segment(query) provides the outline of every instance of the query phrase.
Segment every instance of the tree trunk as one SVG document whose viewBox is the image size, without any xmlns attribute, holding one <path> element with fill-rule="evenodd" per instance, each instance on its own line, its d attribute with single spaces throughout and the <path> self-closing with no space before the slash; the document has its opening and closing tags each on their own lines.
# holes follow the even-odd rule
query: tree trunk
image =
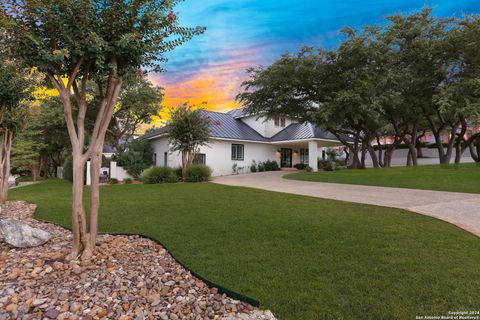
<svg viewBox="0 0 480 320">
<path fill-rule="evenodd" d="M 460 164 L 462 155 L 464 151 L 460 144 L 455 144 L 455 158 L 454 160 L 455 164 Z"/>
<path fill-rule="evenodd" d="M 378 161 L 380 166 L 383 167 L 385 166 L 384 155 L 383 151 L 383 147 L 380 141 L 380 138 L 377 134 L 376 138 L 378 150 Z"/>
<path fill-rule="evenodd" d="M 471 142 L 468 146 L 473 160 L 478 163 L 480 162 L 480 138 L 477 139 L 477 140 L 472 143 Z"/>
<path fill-rule="evenodd" d="M 187 177 L 187 165 L 188 165 L 187 161 L 188 155 L 187 156 L 187 151 L 183 150 L 182 153 L 182 181 L 185 182 Z"/>
<path fill-rule="evenodd" d="M 72 259 L 78 259 L 78 258 L 86 246 L 86 227 L 85 210 L 83 201 L 84 183 L 84 174 L 85 162 L 82 156 L 81 150 L 78 150 L 73 153 L 73 174 L 72 197 L 72 222 L 73 246 L 71 256 Z"/>
<path fill-rule="evenodd" d="M 349 164 L 350 168 L 354 169 L 358 169 L 360 167 L 359 150 L 359 145 L 358 138 L 355 138 L 355 140 L 353 146 L 351 144 L 347 144 L 347 147 L 350 148 L 350 154 L 351 152 L 350 159 L 351 163 Z"/>
<path fill-rule="evenodd" d="M 423 130 L 421 134 L 416 137 L 415 146 L 416 146 L 417 158 L 422 158 L 425 156 L 423 155 L 422 142 L 421 140 L 424 136 L 425 138 L 425 130 Z"/>
<path fill-rule="evenodd" d="M 366 158 L 367 148 L 363 143 L 361 149 L 361 153 L 360 168 L 364 169 L 365 168 L 366 168 L 365 162 Z"/>
<path fill-rule="evenodd" d="M 465 148 L 462 147 L 462 144 L 465 143 L 465 135 L 467 131 L 468 127 L 466 119 L 464 117 L 460 116 L 461 117 L 460 124 L 460 132 L 458 133 L 455 132 L 453 137 L 455 141 L 454 140 L 455 154 L 455 164 L 460 164 L 463 153 L 465 149 Z"/>
<path fill-rule="evenodd" d="M 0 175 L 0 204 L 5 204 L 7 200 L 8 196 L 8 182 L 10 175 L 10 163 L 11 149 L 13 138 L 13 132 L 5 128 L 2 144 L 0 148 L 0 158 L 1 162 Z"/>
<path fill-rule="evenodd" d="M 379 168 L 379 163 L 376 152 L 375 151 L 372 146 L 368 141 L 366 147 L 366 148 L 368 152 L 370 155 L 372 162 L 373 167 L 375 168 Z"/>
<path fill-rule="evenodd" d="M 418 161 L 416 152 L 416 148 L 413 145 L 409 144 L 409 150 L 407 158 L 407 166 L 416 166 L 418 165 Z"/>
<path fill-rule="evenodd" d="M 100 196 L 99 192 L 101 157 L 101 149 L 96 149 L 90 160 L 90 203 L 89 222 L 89 226 L 87 246 L 83 251 L 82 255 L 82 259 L 88 259 L 92 256 L 96 242 L 96 239 L 98 231 L 98 214 L 100 202 Z M 103 146 L 103 142 L 101 145 Z"/>
</svg>

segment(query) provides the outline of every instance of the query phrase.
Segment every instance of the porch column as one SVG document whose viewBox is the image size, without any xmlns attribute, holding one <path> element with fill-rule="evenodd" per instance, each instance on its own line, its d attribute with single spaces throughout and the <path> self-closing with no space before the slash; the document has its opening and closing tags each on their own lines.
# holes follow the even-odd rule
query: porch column
<svg viewBox="0 0 480 320">
<path fill-rule="evenodd" d="M 318 170 L 318 145 L 317 141 L 310 141 L 308 142 L 309 160 L 309 166 L 312 168 L 313 172 L 317 172 Z"/>
<path fill-rule="evenodd" d="M 91 184 L 90 167 L 90 161 L 87 161 L 86 166 L 86 185 L 90 186 Z"/>
</svg>

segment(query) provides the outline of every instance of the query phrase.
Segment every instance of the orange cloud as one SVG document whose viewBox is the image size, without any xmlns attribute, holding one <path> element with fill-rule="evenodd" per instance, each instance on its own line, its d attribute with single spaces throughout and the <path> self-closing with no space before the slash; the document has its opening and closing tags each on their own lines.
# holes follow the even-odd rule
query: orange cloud
<svg viewBox="0 0 480 320">
<path fill-rule="evenodd" d="M 155 124 L 157 125 L 165 121 L 168 117 L 168 109 L 187 103 L 195 105 L 199 105 L 206 102 L 206 109 L 216 111 L 224 112 L 240 106 L 235 100 L 235 97 L 241 89 L 240 84 L 245 78 L 244 70 L 251 65 L 251 61 L 239 60 L 231 60 L 225 63 L 205 65 L 201 66 L 201 71 L 183 80 L 173 83 L 167 82 L 167 75 L 153 75 L 149 78 L 154 84 L 164 88 L 165 96 L 163 104 L 165 107 L 161 114 L 161 119 L 156 119 Z"/>
</svg>

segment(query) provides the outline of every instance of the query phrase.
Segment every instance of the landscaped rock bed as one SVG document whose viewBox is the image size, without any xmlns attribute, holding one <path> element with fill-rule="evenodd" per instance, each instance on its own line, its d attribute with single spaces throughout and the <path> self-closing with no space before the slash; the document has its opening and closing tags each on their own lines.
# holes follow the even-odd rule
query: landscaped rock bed
<svg viewBox="0 0 480 320">
<path fill-rule="evenodd" d="M 165 249 L 154 241 L 135 236 L 115 236 L 107 235 L 99 236 L 96 255 L 90 264 L 74 261 L 67 261 L 66 257 L 70 251 L 72 239 L 71 232 L 56 225 L 40 222 L 32 218 L 36 206 L 23 202 L 11 202 L 1 208 L 0 219 L 11 218 L 20 220 L 32 227 L 42 229 L 52 234 L 52 239 L 42 246 L 30 248 L 12 248 L 0 241 L 0 319 L 191 319 L 274 319 L 270 312 L 263 312 L 245 303 L 230 298 L 207 286 L 177 263 Z"/>
</svg>

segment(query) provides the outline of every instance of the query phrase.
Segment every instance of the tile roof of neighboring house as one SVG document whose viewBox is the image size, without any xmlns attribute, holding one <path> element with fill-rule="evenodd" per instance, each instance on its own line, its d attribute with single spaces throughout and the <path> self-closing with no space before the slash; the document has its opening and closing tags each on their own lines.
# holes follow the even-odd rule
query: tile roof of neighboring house
<svg viewBox="0 0 480 320">
<path fill-rule="evenodd" d="M 207 117 L 211 118 L 212 124 L 210 128 L 212 138 L 220 138 L 238 140 L 256 141 L 263 142 L 272 142 L 296 140 L 309 139 L 339 140 L 333 134 L 323 131 L 319 128 L 309 123 L 293 123 L 269 139 L 263 136 L 242 121 L 238 119 L 241 115 L 239 109 L 235 109 L 225 113 L 209 111 L 203 111 Z M 167 133 L 167 127 L 162 127 L 144 135 L 142 138 L 148 139 L 156 137 Z"/>
</svg>

